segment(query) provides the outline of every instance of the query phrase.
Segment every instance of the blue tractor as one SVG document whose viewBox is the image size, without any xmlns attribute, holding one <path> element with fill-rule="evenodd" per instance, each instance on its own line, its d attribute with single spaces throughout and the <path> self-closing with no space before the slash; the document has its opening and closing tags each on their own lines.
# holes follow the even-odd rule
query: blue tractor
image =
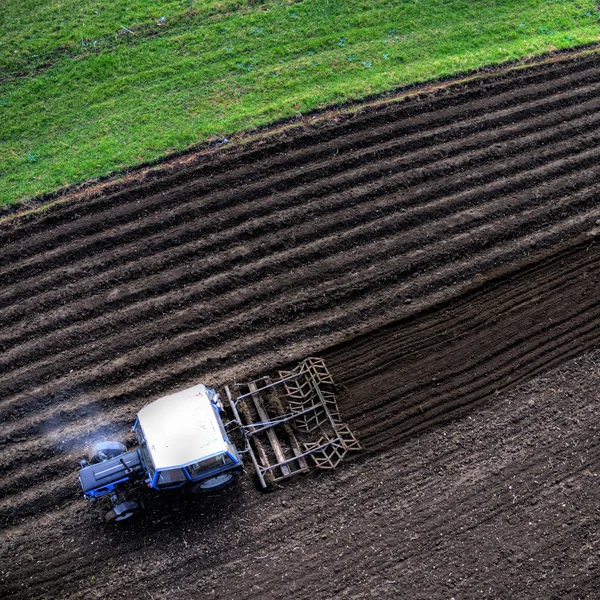
<svg viewBox="0 0 600 600">
<path fill-rule="evenodd" d="M 161 398 L 140 409 L 133 428 L 138 446 L 128 451 L 120 442 L 100 442 L 95 445 L 90 462 L 82 461 L 79 479 L 85 497 L 93 502 L 102 497 L 108 496 L 113 506 L 106 516 L 106 521 L 123 521 L 138 513 L 142 508 L 140 500 L 131 495 L 137 487 L 144 484 L 155 490 L 183 488 L 195 493 L 217 490 L 234 482 L 244 470 L 238 451 L 229 438 L 222 419 L 223 407 L 215 390 L 201 384 Z"/>
<path fill-rule="evenodd" d="M 96 444 L 89 462 L 83 461 L 79 477 L 84 496 L 93 502 L 107 496 L 113 506 L 106 516 L 107 521 L 125 521 L 143 508 L 136 492 L 144 485 L 157 491 L 180 488 L 196 493 L 218 490 L 236 481 L 244 470 L 240 455 L 250 459 L 261 487 L 266 489 L 296 474 L 308 472 L 311 468 L 328 469 L 335 468 L 348 452 L 360 450 L 360 445 L 347 425 L 342 423 L 336 401 L 334 381 L 321 358 L 307 358 L 291 371 L 280 371 L 277 380 L 263 377 L 247 383 L 237 383 L 224 387 L 233 419 L 225 426 L 223 405 L 214 389 L 201 384 L 158 399 L 141 409 L 133 427 L 138 446 L 128 451 L 120 442 L 104 441 Z M 239 452 L 228 436 L 229 425 L 233 425 L 243 446 Z"/>
</svg>

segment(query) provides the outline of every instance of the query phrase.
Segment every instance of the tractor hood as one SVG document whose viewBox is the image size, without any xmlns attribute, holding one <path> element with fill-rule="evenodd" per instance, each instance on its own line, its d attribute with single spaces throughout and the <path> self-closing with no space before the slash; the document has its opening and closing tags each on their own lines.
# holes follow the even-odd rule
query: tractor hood
<svg viewBox="0 0 600 600">
<path fill-rule="evenodd" d="M 89 497 L 99 497 L 112 491 L 116 485 L 129 479 L 143 472 L 143 468 L 138 454 L 136 450 L 127 452 L 108 460 L 95 464 L 87 466 L 80 470 L 79 476 L 82 489 L 85 495 Z"/>
<path fill-rule="evenodd" d="M 156 400 L 142 408 L 138 414 L 138 424 L 141 428 L 155 467 L 158 470 L 185 466 L 216 454 L 227 451 L 227 446 L 217 410 L 212 403 L 207 388 L 201 384 Z"/>
</svg>

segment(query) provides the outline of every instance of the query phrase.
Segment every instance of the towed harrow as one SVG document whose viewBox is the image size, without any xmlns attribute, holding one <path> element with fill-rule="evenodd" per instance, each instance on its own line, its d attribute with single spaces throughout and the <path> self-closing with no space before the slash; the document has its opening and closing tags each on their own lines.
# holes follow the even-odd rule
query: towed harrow
<svg viewBox="0 0 600 600">
<path fill-rule="evenodd" d="M 334 469 L 349 452 L 361 450 L 361 446 L 347 424 L 342 423 L 336 400 L 334 381 L 322 359 L 316 358 L 307 358 L 291 371 L 279 371 L 279 378 L 274 381 L 267 376 L 245 383 L 233 384 L 224 388 L 237 424 L 242 432 L 245 447 L 240 453 L 250 455 L 261 486 L 267 489 L 271 484 L 308 471 L 313 467 L 321 469 Z"/>
</svg>

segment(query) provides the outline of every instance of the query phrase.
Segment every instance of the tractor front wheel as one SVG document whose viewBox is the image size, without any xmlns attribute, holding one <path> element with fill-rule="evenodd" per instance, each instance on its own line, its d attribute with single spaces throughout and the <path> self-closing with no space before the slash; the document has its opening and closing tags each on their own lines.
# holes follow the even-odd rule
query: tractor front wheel
<svg viewBox="0 0 600 600">
<path fill-rule="evenodd" d="M 105 516 L 107 522 L 120 522 L 129 519 L 137 514 L 141 511 L 141 507 L 136 500 L 128 500 L 115 505 L 113 509 L 107 512 L 106 517 Z"/>
</svg>

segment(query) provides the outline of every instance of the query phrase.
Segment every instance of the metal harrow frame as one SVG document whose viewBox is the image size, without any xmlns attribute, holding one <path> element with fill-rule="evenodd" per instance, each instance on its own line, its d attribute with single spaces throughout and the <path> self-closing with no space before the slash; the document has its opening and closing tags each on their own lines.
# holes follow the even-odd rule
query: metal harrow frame
<svg viewBox="0 0 600 600">
<path fill-rule="evenodd" d="M 342 423 L 336 400 L 334 382 L 323 360 L 311 357 L 304 360 L 293 370 L 279 372 L 279 378 L 274 381 L 267 376 L 245 383 L 233 384 L 224 388 L 235 419 L 242 432 L 245 444 L 244 452 L 249 454 L 262 487 L 267 488 L 271 484 L 310 470 L 311 466 L 321 469 L 334 469 L 344 458 L 348 452 L 361 450 L 361 446 L 347 424 Z"/>
</svg>

